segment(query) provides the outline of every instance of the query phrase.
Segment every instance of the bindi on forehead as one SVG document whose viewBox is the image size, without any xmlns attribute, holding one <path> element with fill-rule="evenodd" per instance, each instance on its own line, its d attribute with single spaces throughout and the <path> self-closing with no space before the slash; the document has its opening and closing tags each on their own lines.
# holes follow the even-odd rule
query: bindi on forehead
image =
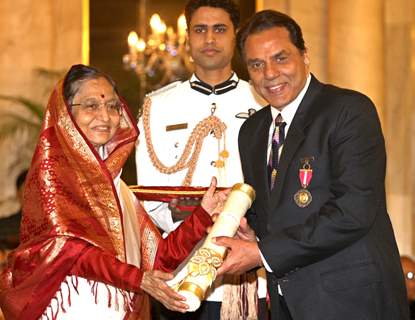
<svg viewBox="0 0 415 320">
<path fill-rule="evenodd" d="M 106 97 L 104 96 L 106 95 L 102 94 L 99 96 L 104 99 Z"/>
</svg>

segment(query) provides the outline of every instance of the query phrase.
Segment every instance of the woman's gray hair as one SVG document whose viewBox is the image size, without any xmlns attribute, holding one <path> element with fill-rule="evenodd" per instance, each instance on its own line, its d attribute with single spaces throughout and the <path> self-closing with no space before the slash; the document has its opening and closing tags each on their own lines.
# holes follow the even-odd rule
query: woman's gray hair
<svg viewBox="0 0 415 320">
<path fill-rule="evenodd" d="M 71 105 L 74 97 L 79 90 L 82 85 L 84 81 L 93 79 L 104 78 L 110 83 L 117 95 L 118 95 L 118 91 L 115 84 L 114 80 L 108 75 L 92 67 L 80 64 L 72 66 L 68 72 L 65 78 L 63 86 L 63 92 L 64 98 L 68 106 Z"/>
</svg>

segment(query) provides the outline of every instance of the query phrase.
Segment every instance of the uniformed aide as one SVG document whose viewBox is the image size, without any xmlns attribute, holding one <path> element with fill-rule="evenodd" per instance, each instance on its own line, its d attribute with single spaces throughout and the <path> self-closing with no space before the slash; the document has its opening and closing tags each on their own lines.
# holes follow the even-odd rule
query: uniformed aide
<svg viewBox="0 0 415 320">
<path fill-rule="evenodd" d="M 231 0 L 190 0 L 186 6 L 185 11 L 188 28 L 188 37 L 191 55 L 194 61 L 195 72 L 188 81 L 176 82 L 148 95 L 143 107 L 143 114 L 139 121 L 139 127 L 141 134 L 136 154 L 137 180 L 139 185 L 148 186 L 208 186 L 212 176 L 217 176 L 218 186 L 229 187 L 236 183 L 243 181 L 237 142 L 239 129 L 246 118 L 260 108 L 260 104 L 248 83 L 240 79 L 231 68 L 231 60 L 234 52 L 235 40 L 235 32 L 239 23 L 239 10 Z M 259 270 L 258 288 L 255 281 L 255 273 L 231 279 L 236 285 L 227 284 L 227 279 L 217 279 L 211 291 L 207 296 L 207 300 L 197 312 L 184 315 L 184 319 L 261 319 L 265 308 L 266 285 L 263 270 Z M 174 230 L 181 221 L 175 221 L 184 217 L 174 205 L 160 202 L 145 201 L 145 208 L 159 227 L 167 232 Z M 165 317 L 180 319 L 180 315 L 174 314 Z M 253 277 L 254 282 L 244 281 L 249 277 Z M 257 303 L 257 296 L 262 300 Z"/>
</svg>

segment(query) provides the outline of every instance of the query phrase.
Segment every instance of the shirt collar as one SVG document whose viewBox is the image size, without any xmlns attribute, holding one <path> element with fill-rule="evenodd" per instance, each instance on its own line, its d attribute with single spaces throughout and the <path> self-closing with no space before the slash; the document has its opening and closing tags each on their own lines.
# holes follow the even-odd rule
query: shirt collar
<svg viewBox="0 0 415 320">
<path fill-rule="evenodd" d="M 190 80 L 190 84 L 191 88 L 204 94 L 209 95 L 213 93 L 213 94 L 218 95 L 225 93 L 236 88 L 239 82 L 239 79 L 235 72 L 233 72 L 230 78 L 225 81 L 224 82 L 214 86 L 212 86 L 202 81 L 194 74 L 192 76 Z"/>
<path fill-rule="evenodd" d="M 285 132 L 287 132 L 290 125 L 301 102 L 309 86 L 311 80 L 311 76 L 309 73 L 305 84 L 303 88 L 294 100 L 287 105 L 280 111 L 275 108 L 271 106 L 271 112 L 273 121 L 273 123 L 280 112 L 284 121 L 287 125 L 286 126 Z"/>
</svg>

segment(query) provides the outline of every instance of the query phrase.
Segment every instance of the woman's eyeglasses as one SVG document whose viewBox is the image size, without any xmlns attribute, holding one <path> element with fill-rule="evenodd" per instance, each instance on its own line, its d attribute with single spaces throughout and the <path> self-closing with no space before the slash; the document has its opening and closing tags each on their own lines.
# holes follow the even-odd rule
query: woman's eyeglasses
<svg viewBox="0 0 415 320">
<path fill-rule="evenodd" d="M 97 100 L 93 99 L 90 99 L 83 102 L 77 104 L 73 104 L 69 105 L 72 107 L 75 106 L 79 106 L 84 112 L 92 114 L 97 114 L 100 110 L 101 106 L 105 106 L 105 107 L 107 111 L 110 115 L 119 115 L 121 114 L 122 106 L 120 101 L 118 100 L 110 100 L 105 102 L 101 102 Z"/>
</svg>

